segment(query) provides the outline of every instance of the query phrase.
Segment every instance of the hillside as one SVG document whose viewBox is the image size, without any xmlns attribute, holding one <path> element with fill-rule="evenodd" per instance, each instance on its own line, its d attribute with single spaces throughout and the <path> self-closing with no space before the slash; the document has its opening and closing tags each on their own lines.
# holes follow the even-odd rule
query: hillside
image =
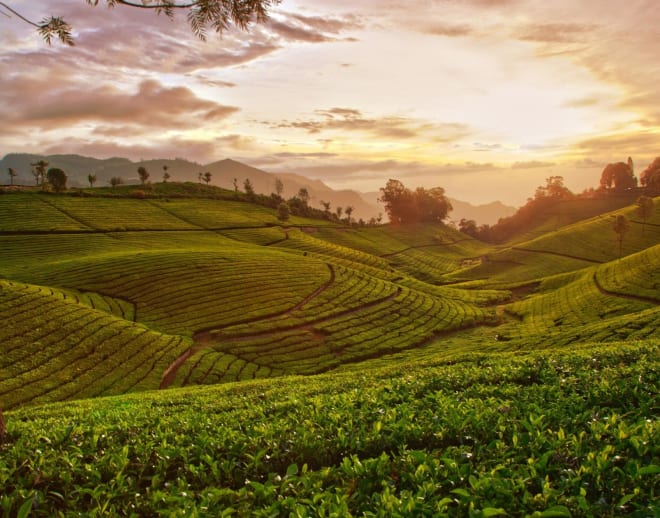
<svg viewBox="0 0 660 518">
<path fill-rule="evenodd" d="M 310 203 L 313 207 L 321 209 L 321 201 L 331 202 L 333 213 L 337 206 L 344 207 L 353 206 L 355 218 L 367 221 L 384 211 L 377 204 L 368 202 L 360 193 L 350 190 L 333 190 L 318 180 L 313 180 L 297 174 L 273 174 L 231 159 L 224 159 L 204 165 L 182 159 L 162 159 L 133 162 L 124 158 L 115 158 L 103 160 L 75 155 L 53 155 L 47 156 L 27 154 L 8 154 L 0 160 L 0 171 L 5 172 L 11 166 L 18 174 L 15 180 L 16 185 L 34 185 L 35 180 L 31 173 L 31 164 L 41 160 L 47 161 L 50 167 L 58 167 L 64 170 L 69 177 L 68 184 L 73 187 L 88 187 L 88 174 L 96 175 L 98 187 L 109 185 L 110 179 L 114 177 L 122 178 L 126 184 L 140 184 L 137 167 L 144 167 L 150 174 L 150 182 L 161 183 L 165 166 L 172 182 L 195 182 L 200 183 L 198 174 L 208 172 L 212 174 L 211 184 L 233 191 L 235 178 L 240 191 L 244 190 L 243 182 L 249 178 L 256 193 L 269 195 L 275 191 L 275 179 L 280 178 L 284 183 L 283 197 L 288 198 L 295 196 L 301 188 L 308 189 L 310 197 Z M 0 181 L 1 186 L 8 178 L 2 177 Z"/>
<path fill-rule="evenodd" d="M 99 190 L 100 197 L 21 192 L 0 195 L 0 385 L 7 430 L 0 433 L 0 479 L 5 487 L 0 503 L 6 516 L 31 508 L 35 516 L 61 513 L 216 514 L 230 509 L 239 516 L 319 512 L 350 514 L 493 516 L 506 514 L 543 516 L 653 514 L 660 437 L 655 413 L 660 331 L 660 198 L 655 198 L 656 212 L 644 225 L 635 219 L 632 206 L 568 224 L 528 239 L 495 248 L 442 225 L 352 227 L 296 216 L 283 225 L 273 209 L 234 199 L 215 199 L 220 193 L 204 186 L 169 184 L 145 199 L 133 197 L 134 187 Z M 633 221 L 620 255 L 610 221 L 619 213 Z M 33 444 L 39 444 L 41 456 L 32 457 Z"/>
</svg>

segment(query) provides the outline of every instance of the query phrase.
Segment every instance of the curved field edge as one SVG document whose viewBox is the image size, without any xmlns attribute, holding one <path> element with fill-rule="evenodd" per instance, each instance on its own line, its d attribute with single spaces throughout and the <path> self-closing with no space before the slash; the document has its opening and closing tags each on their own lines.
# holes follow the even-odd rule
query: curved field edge
<svg viewBox="0 0 660 518">
<path fill-rule="evenodd" d="M 4 408 L 124 393 L 158 388 L 164 371 L 175 358 L 192 345 L 191 340 L 184 337 L 157 333 L 138 323 L 125 319 L 131 312 L 131 306 L 121 301 L 96 294 L 69 292 L 46 287 L 0 280 L 0 319 L 5 323 L 0 328 L 0 399 Z"/>
<path fill-rule="evenodd" d="M 569 351 L 462 356 L 357 372 L 283 378 L 81 401 L 6 412 L 7 430 L 0 452 L 1 508 L 6 516 L 30 509 L 33 516 L 64 514 L 210 515 L 265 516 L 281 515 L 472 516 L 610 516 L 628 514 L 651 516 L 657 512 L 657 475 L 660 471 L 660 425 L 657 419 L 659 340 L 608 345 L 592 344 Z"/>
</svg>

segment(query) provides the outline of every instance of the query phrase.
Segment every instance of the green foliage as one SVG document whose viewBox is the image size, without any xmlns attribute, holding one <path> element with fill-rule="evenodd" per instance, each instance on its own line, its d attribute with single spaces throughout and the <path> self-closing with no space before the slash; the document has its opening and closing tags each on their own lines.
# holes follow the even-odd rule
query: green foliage
<svg viewBox="0 0 660 518">
<path fill-rule="evenodd" d="M 658 378 L 658 342 L 588 347 L 578 351 L 455 357 L 450 361 L 432 361 L 371 370 L 304 378 L 282 378 L 191 390 L 169 391 L 51 405 L 6 413 L 7 441 L 2 446 L 0 507 L 6 515 L 16 515 L 31 506 L 32 516 L 67 514 L 149 515 L 182 514 L 188 515 L 313 516 L 612 516 L 626 514 L 652 517 L 657 510 L 657 482 L 660 430 L 654 416 Z"/>
<path fill-rule="evenodd" d="M 56 192 L 60 192 L 66 189 L 67 176 L 62 169 L 56 168 L 50 168 L 45 176 L 47 180 Z"/>
<path fill-rule="evenodd" d="M 288 204 L 285 202 L 281 202 L 279 206 L 278 207 L 278 211 L 277 216 L 280 221 L 284 222 L 288 220 L 290 216 L 290 210 Z"/>
</svg>

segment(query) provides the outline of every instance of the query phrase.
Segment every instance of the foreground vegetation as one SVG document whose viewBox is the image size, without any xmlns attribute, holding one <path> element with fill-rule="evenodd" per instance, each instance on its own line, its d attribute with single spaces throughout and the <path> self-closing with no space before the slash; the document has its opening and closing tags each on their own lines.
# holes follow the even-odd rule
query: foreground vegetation
<svg viewBox="0 0 660 518">
<path fill-rule="evenodd" d="M 572 351 L 494 355 L 455 356 L 451 361 L 412 363 L 351 373 L 273 380 L 91 400 L 7 413 L 7 435 L 1 449 L 0 507 L 7 516 L 31 511 L 33 517 L 80 512 L 91 515 L 338 516 L 356 515 L 395 516 L 610 516 L 621 515 L 652 516 L 657 512 L 660 432 L 657 419 L 658 341 L 603 346 L 591 345 Z"/>
</svg>

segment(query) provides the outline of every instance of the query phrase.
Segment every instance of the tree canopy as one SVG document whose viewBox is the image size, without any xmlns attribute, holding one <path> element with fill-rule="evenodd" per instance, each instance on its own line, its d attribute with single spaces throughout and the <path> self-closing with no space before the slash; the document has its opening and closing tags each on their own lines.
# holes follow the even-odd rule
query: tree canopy
<svg viewBox="0 0 660 518">
<path fill-rule="evenodd" d="M 657 157 L 642 173 L 640 177 L 640 182 L 643 186 L 652 191 L 660 192 L 660 157 Z"/>
<path fill-rule="evenodd" d="M 438 222 L 446 218 L 452 207 L 445 195 L 444 189 L 440 187 L 435 187 L 428 190 L 420 187 L 413 191 L 407 188 L 398 180 L 390 179 L 384 188 L 379 189 L 382 193 L 379 202 L 383 202 L 391 223 Z"/>
<path fill-rule="evenodd" d="M 637 181 L 633 174 L 632 161 L 629 157 L 628 163 L 621 162 L 611 163 L 606 166 L 601 174 L 600 183 L 601 188 L 606 189 L 612 189 L 616 191 L 621 191 L 636 187 Z"/>
<path fill-rule="evenodd" d="M 104 0 L 108 7 L 123 6 L 144 9 L 149 9 L 172 18 L 177 10 L 187 11 L 187 19 L 192 31 L 198 38 L 205 40 L 207 31 L 211 29 L 217 33 L 221 33 L 230 27 L 235 26 L 242 30 L 247 30 L 252 23 L 262 23 L 268 19 L 268 11 L 275 5 L 279 4 L 282 0 Z M 36 28 L 39 33 L 47 43 L 51 44 L 53 39 L 59 39 L 63 44 L 74 45 L 72 26 L 59 16 L 49 16 L 38 22 L 28 19 L 5 2 L 0 2 L 0 7 Z M 99 0 L 84 0 L 87 4 L 94 7 L 103 2 Z"/>
</svg>

